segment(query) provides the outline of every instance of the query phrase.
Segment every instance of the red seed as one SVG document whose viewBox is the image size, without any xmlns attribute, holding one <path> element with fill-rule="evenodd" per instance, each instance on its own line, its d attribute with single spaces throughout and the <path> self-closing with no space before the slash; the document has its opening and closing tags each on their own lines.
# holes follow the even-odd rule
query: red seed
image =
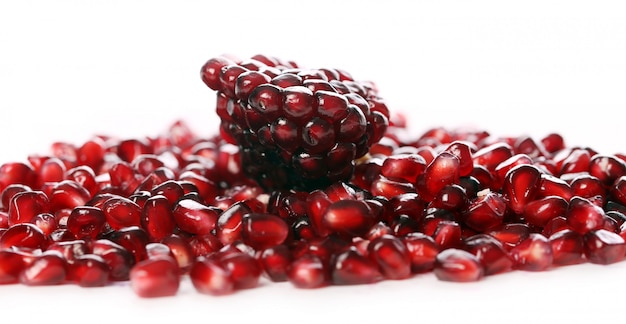
<svg viewBox="0 0 626 324">
<path fill-rule="evenodd" d="M 552 246 L 546 237 L 540 234 L 535 233 L 531 233 L 528 237 L 511 250 L 510 253 L 515 263 L 515 268 L 520 270 L 531 271 L 543 271 L 552 266 L 553 258 Z"/>
<path fill-rule="evenodd" d="M 56 242 L 47 247 L 46 251 L 56 251 L 60 252 L 65 260 L 70 264 L 74 263 L 75 259 L 79 257 L 89 253 L 89 248 L 84 240 L 67 240 L 69 241 Z"/>
<path fill-rule="evenodd" d="M 261 268 L 255 258 L 245 253 L 236 251 L 236 252 L 227 254 L 219 258 L 220 262 L 227 271 L 231 273 L 230 277 L 233 282 L 235 289 L 247 289 L 257 287 L 262 272 Z"/>
<path fill-rule="evenodd" d="M 51 251 L 49 252 L 44 252 L 42 255 L 35 257 L 32 263 L 28 264 L 20 274 L 20 282 L 25 285 L 31 286 L 52 285 L 62 284 L 66 280 L 67 272 L 67 265 L 61 254 L 55 251 Z"/>
<path fill-rule="evenodd" d="M 95 239 L 102 231 L 106 223 L 106 219 L 104 213 L 99 208 L 86 206 L 81 206 L 73 209 L 67 220 L 67 228 L 77 239 Z"/>
<path fill-rule="evenodd" d="M 435 261 L 434 273 L 438 279 L 443 281 L 466 282 L 479 281 L 484 275 L 484 270 L 477 257 L 466 251 L 458 249 L 447 249 L 438 254 Z"/>
<path fill-rule="evenodd" d="M 400 239 L 390 235 L 384 235 L 374 239 L 368 244 L 368 254 L 371 260 L 377 264 L 381 272 L 386 279 L 396 280 L 405 279 L 411 275 L 411 261 L 409 253 L 406 247 Z"/>
<path fill-rule="evenodd" d="M 603 229 L 599 229 L 587 232 L 584 237 L 585 245 L 585 255 L 589 262 L 597 264 L 609 264 L 618 262 L 624 259 L 626 252 L 626 244 L 623 238 L 617 234 Z"/>
<path fill-rule="evenodd" d="M 286 270 L 287 278 L 291 284 L 298 288 L 308 289 L 324 287 L 327 282 L 327 270 L 323 262 L 318 256 L 310 254 L 305 254 L 290 263 Z"/>
<path fill-rule="evenodd" d="M 64 180 L 53 186 L 50 197 L 50 206 L 51 210 L 56 210 L 66 208 L 73 208 L 84 205 L 91 199 L 91 195 L 88 190 L 83 187 L 77 182 L 69 180 Z"/>
<path fill-rule="evenodd" d="M 126 227 L 137 226 L 141 226 L 141 214 L 142 212 L 140 206 L 129 199 L 119 196 L 117 197 L 111 198 L 102 205 L 102 211 L 104 212 L 107 222 L 112 229 L 117 230 Z"/>
<path fill-rule="evenodd" d="M 377 282 L 383 279 L 383 277 L 376 264 L 371 261 L 367 258 L 360 254 L 354 249 L 349 249 L 334 256 L 334 261 L 331 267 L 331 276 L 333 284 L 340 285 L 349 285 L 368 284 Z"/>
<path fill-rule="evenodd" d="M 548 196 L 543 198 L 532 201 L 526 204 L 523 214 L 524 218 L 530 225 L 542 228 L 553 218 L 561 216 L 565 216 L 568 208 L 568 201 L 558 196 Z"/>
<path fill-rule="evenodd" d="M 137 295 L 144 298 L 163 297 L 176 295 L 179 289 L 180 283 L 179 269 L 175 261 L 171 258 L 158 258 L 156 259 L 147 259 L 140 262 L 135 265 L 130 272 L 130 286 Z"/>
<path fill-rule="evenodd" d="M 571 229 L 581 234 L 585 234 L 590 231 L 599 229 L 603 227 L 605 215 L 602 209 L 594 204 L 589 200 L 575 195 L 569 202 L 569 207 L 566 214 L 567 223 Z"/>
<path fill-rule="evenodd" d="M 13 225 L 23 223 L 30 223 L 38 214 L 50 212 L 50 203 L 46 194 L 41 191 L 24 191 L 15 194 L 10 201 L 8 207 L 9 225 Z"/>
<path fill-rule="evenodd" d="M 455 155 L 444 151 L 436 156 L 434 160 L 426 167 L 424 173 L 425 189 L 432 195 L 434 195 L 447 185 L 458 184 L 460 177 L 460 161 Z"/>
<path fill-rule="evenodd" d="M 469 206 L 465 212 L 461 216 L 464 224 L 473 229 L 480 232 L 486 231 L 494 228 L 502 224 L 506 210 L 506 202 L 500 193 L 493 192 L 489 192 L 479 196 L 473 201 L 471 201 Z"/>
<path fill-rule="evenodd" d="M 248 213 L 242 219 L 242 239 L 244 243 L 255 249 L 260 250 L 272 247 L 284 243 L 289 234 L 289 228 L 286 222 L 281 218 L 275 215 L 264 213 Z"/>
<path fill-rule="evenodd" d="M 585 242 L 582 235 L 574 231 L 567 229 L 565 229 L 552 234 L 549 238 L 553 253 L 553 264 L 558 265 L 567 265 L 578 264 L 584 262 L 584 258 Z"/>
<path fill-rule="evenodd" d="M 142 209 L 141 218 L 141 225 L 148 235 L 151 241 L 157 242 L 172 234 L 176 226 L 170 205 L 170 204 L 167 198 L 161 195 L 157 195 L 147 199 Z"/>
<path fill-rule="evenodd" d="M 215 228 L 221 212 L 222 211 L 214 207 L 210 207 L 190 199 L 183 199 L 174 205 L 173 212 L 173 216 L 176 223 L 181 230 L 194 234 L 202 235 L 211 233 Z"/>
<path fill-rule="evenodd" d="M 245 214 L 252 212 L 252 211 L 244 202 L 240 202 L 234 204 L 220 214 L 217 224 L 217 236 L 223 244 L 230 244 L 241 239 L 242 219 Z"/>
<path fill-rule="evenodd" d="M 131 268 L 136 264 L 135 259 L 132 253 L 122 246 L 107 239 L 99 239 L 91 243 L 92 253 L 101 257 L 110 270 L 109 277 L 111 281 L 124 281 L 129 279 L 129 275 Z"/>
<path fill-rule="evenodd" d="M 476 256 L 483 267 L 485 275 L 492 275 L 507 272 L 513 269 L 514 263 L 508 252 L 507 252 L 499 241 L 490 235 L 482 234 L 478 234 L 468 238 L 464 241 L 466 250 Z"/>
<path fill-rule="evenodd" d="M 190 270 L 189 276 L 194 287 L 199 293 L 219 296 L 220 295 L 226 295 L 232 293 L 235 289 L 234 283 L 231 277 L 231 273 L 220 264 L 217 260 L 209 258 L 201 258 L 194 262 Z"/>
<path fill-rule="evenodd" d="M 5 249 L 17 247 L 19 248 L 36 249 L 44 248 L 47 244 L 47 239 L 43 231 L 33 224 L 27 223 L 23 223 L 21 224 L 17 224 L 10 227 L 0 237 L 0 249 Z"/>
<path fill-rule="evenodd" d="M 19 276 L 22 271 L 26 265 L 22 255 L 20 253 L 10 250 L 0 250 L 0 285 L 5 284 L 13 284 L 19 282 Z"/>
<path fill-rule="evenodd" d="M 190 268 L 195 260 L 195 256 L 189 243 L 184 239 L 178 235 L 172 234 L 165 238 L 160 242 L 168 246 L 172 255 L 175 259 L 182 273 L 186 273 Z"/>
<path fill-rule="evenodd" d="M 375 219 L 370 210 L 365 202 L 358 200 L 342 200 L 333 203 L 327 207 L 322 219 L 322 225 L 331 231 L 342 235 L 353 236 L 359 236 L 364 235 L 375 222 Z"/>
<path fill-rule="evenodd" d="M 259 254 L 258 258 L 260 266 L 269 279 L 275 282 L 287 281 L 287 270 L 292 261 L 292 254 L 287 246 L 281 244 L 265 249 L 261 252 Z"/>
<path fill-rule="evenodd" d="M 540 175 L 541 173 L 537 167 L 530 165 L 518 165 L 507 172 L 504 178 L 502 189 L 502 191 L 507 199 L 509 207 L 517 214 L 522 214 L 527 203 L 533 200 L 537 194 L 540 187 Z"/>
<path fill-rule="evenodd" d="M 102 287 L 107 285 L 108 283 L 110 271 L 109 267 L 102 257 L 92 254 L 86 254 L 76 258 L 73 263 L 69 265 L 68 272 L 68 278 L 81 287 Z"/>
<path fill-rule="evenodd" d="M 435 260 L 440 251 L 439 247 L 431 237 L 421 233 L 417 232 L 408 235 L 403 238 L 403 242 L 407 249 L 411 264 L 411 269 L 412 273 L 420 273 L 429 271 L 434 268 Z"/>
</svg>

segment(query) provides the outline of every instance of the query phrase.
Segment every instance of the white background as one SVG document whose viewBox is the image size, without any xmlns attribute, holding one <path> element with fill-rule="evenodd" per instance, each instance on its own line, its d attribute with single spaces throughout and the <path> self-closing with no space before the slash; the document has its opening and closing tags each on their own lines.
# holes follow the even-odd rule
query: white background
<svg viewBox="0 0 626 324">
<path fill-rule="evenodd" d="M 604 153 L 625 152 L 623 109 L 626 105 L 626 6 L 617 1 L 253 1 L 20 1 L 0 0 L 0 161 L 24 160 L 29 153 L 45 153 L 53 141 L 81 142 L 97 133 L 123 137 L 159 134 L 178 118 L 186 121 L 201 135 L 214 134 L 217 121 L 213 108 L 215 95 L 200 81 L 199 69 L 206 60 L 226 52 L 245 57 L 260 53 L 294 60 L 306 67 L 340 67 L 359 79 L 375 80 L 392 110 L 408 114 L 411 128 L 418 133 L 435 126 L 455 127 L 470 126 L 486 130 L 495 135 L 530 135 L 538 138 L 551 132 L 561 132 L 568 145 L 590 146 Z M 272 284 L 219 299 L 198 295 L 186 281 L 177 297 L 157 300 L 140 300 L 126 286 L 92 290 L 69 287 L 32 288 L 17 286 L 0 287 L 0 318 L 54 322 L 112 322 L 130 315 L 147 323 L 183 321 L 208 322 L 263 322 L 284 323 L 433 322 L 521 323 L 526 322 L 612 320 L 623 319 L 623 292 L 626 287 L 626 263 L 605 267 L 589 265 L 570 267 L 543 273 L 512 273 L 465 285 L 438 282 L 431 274 L 400 282 L 386 282 L 371 286 L 331 288 L 313 291 L 296 290 L 287 284 Z"/>
</svg>

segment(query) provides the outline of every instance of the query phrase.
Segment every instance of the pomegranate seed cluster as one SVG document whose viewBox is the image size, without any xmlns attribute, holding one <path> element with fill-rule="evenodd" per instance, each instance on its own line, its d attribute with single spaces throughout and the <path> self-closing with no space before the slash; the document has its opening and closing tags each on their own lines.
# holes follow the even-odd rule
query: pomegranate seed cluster
<svg viewBox="0 0 626 324">
<path fill-rule="evenodd" d="M 622 261 L 626 254 L 626 154 L 601 154 L 588 147 L 568 146 L 556 132 L 542 138 L 493 136 L 486 131 L 434 128 L 418 135 L 399 114 L 388 120 L 386 110 L 375 110 L 375 89 L 354 82 L 339 70 L 296 71 L 294 64 L 257 56 L 247 64 L 224 58 L 212 59 L 203 67 L 205 82 L 218 91 L 218 113 L 222 119 L 222 132 L 207 138 L 199 136 L 182 121 L 175 122 L 164 134 L 131 140 L 99 135 L 81 144 L 54 142 L 48 154 L 28 156 L 26 162 L 11 162 L 0 165 L 0 284 L 49 285 L 72 284 L 84 287 L 99 287 L 125 281 L 139 297 L 175 296 L 183 279 L 188 279 L 200 294 L 223 295 L 258 286 L 261 278 L 274 282 L 287 281 L 297 288 L 317 288 L 332 285 L 370 284 L 384 280 L 400 280 L 431 272 L 441 281 L 468 282 L 510 271 L 539 271 L 582 263 L 609 264 Z M 299 138 L 291 149 L 279 144 L 285 125 L 294 123 L 300 137 L 307 128 L 324 133 L 315 121 L 326 123 L 334 135 L 314 145 Z M 302 154 L 318 157 L 324 164 L 341 163 L 341 175 L 335 179 L 332 164 L 314 172 L 325 180 L 312 184 L 309 175 L 298 175 L 304 162 L 289 163 Z M 317 108 L 303 118 L 286 113 L 290 95 L 311 98 Z M 256 160 L 264 167 L 282 168 L 295 182 L 272 183 L 279 175 L 268 169 L 254 169 Z M 320 108 L 329 97 L 341 103 L 335 120 Z M 349 141 L 342 138 L 342 133 L 355 127 L 361 130 Z M 253 103 L 280 98 L 272 114 L 269 103 Z M 298 81 L 300 85 L 283 85 L 275 79 Z M 271 146 L 278 155 L 266 160 Z M 346 122 L 354 114 L 359 115 L 358 122 Z M 343 91 L 343 86 L 362 90 Z M 351 152 L 337 153 L 340 146 Z M 273 120 L 284 120 L 285 124 L 276 125 Z"/>
<path fill-rule="evenodd" d="M 240 147 L 244 173 L 258 181 L 266 189 L 301 189 L 308 190 L 322 188 L 338 181 L 349 181 L 354 168 L 354 160 L 366 154 L 371 145 L 378 142 L 383 136 L 388 125 L 389 112 L 373 83 L 356 81 L 345 71 L 334 69 L 300 69 L 296 63 L 262 55 L 256 55 L 246 60 L 222 57 L 211 58 L 201 69 L 202 79 L 209 88 L 217 91 L 216 111 L 221 121 L 220 127 L 223 139 Z"/>
</svg>

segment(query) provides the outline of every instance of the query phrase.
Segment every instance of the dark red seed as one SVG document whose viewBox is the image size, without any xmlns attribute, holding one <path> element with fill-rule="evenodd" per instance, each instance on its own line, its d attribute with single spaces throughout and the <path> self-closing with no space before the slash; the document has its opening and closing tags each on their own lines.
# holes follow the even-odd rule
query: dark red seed
<svg viewBox="0 0 626 324">
<path fill-rule="evenodd" d="M 0 284 L 13 284 L 19 282 L 19 276 L 26 264 L 25 263 L 23 257 L 20 253 L 10 250 L 0 250 Z"/>
<path fill-rule="evenodd" d="M 0 166 L 0 191 L 5 190 L 3 189 L 12 184 L 21 184 L 33 188 L 35 188 L 37 184 L 37 175 L 34 170 L 30 165 L 24 163 L 18 162 L 11 163 L 5 163 Z"/>
<path fill-rule="evenodd" d="M 180 278 L 178 266 L 172 258 L 158 258 L 156 259 L 147 259 L 136 264 L 132 269 L 130 273 L 130 285 L 133 290 L 138 296 L 147 298 L 173 296 L 177 294 L 180 284 Z"/>
<path fill-rule="evenodd" d="M 589 200 L 575 195 L 569 202 L 569 207 L 566 214 L 567 223 L 571 229 L 581 234 L 585 234 L 590 231 L 599 229 L 603 227 L 605 215 L 602 209 L 594 204 Z"/>
<path fill-rule="evenodd" d="M 511 256 L 515 262 L 515 268 L 520 270 L 531 271 L 543 271 L 552 266 L 553 260 L 553 253 L 551 244 L 545 236 L 535 233 L 531 233 L 529 236 L 510 251 Z"/>
<path fill-rule="evenodd" d="M 91 199 L 91 195 L 88 190 L 83 187 L 77 182 L 69 180 L 65 180 L 58 183 L 52 187 L 52 191 L 50 197 L 50 206 L 51 210 L 56 210 L 66 208 L 73 208 L 79 206 L 83 206 Z"/>
<path fill-rule="evenodd" d="M 492 275 L 507 272 L 513 269 L 514 263 L 508 252 L 507 252 L 499 241 L 490 235 L 482 234 L 478 234 L 470 237 L 464 241 L 466 250 L 477 257 L 484 269 L 484 275 Z"/>
<path fill-rule="evenodd" d="M 140 206 L 127 198 L 121 197 L 114 197 L 106 201 L 102 206 L 102 211 L 104 212 L 107 222 L 112 229 L 117 230 L 126 227 L 137 226 L 141 226 L 141 214 L 142 212 Z"/>
<path fill-rule="evenodd" d="M 95 239 L 103 230 L 106 223 L 106 219 L 104 213 L 98 207 L 81 206 L 73 209 L 67 220 L 67 228 L 77 239 Z"/>
<path fill-rule="evenodd" d="M 0 249 L 17 248 L 37 249 L 44 248 L 47 244 L 47 239 L 43 231 L 33 224 L 28 223 L 19 224 L 13 225 L 6 230 L 0 237 Z"/>
<path fill-rule="evenodd" d="M 384 235 L 370 241 L 368 247 L 368 255 L 379 267 L 381 273 L 386 279 L 397 280 L 408 278 L 411 274 L 411 261 L 409 253 L 406 247 L 400 239 L 390 235 Z"/>
<path fill-rule="evenodd" d="M 287 281 L 287 270 L 292 261 L 292 256 L 289 248 L 285 245 L 281 244 L 263 250 L 258 257 L 259 263 L 263 271 L 269 279 L 275 282 Z"/>
<path fill-rule="evenodd" d="M 221 212 L 222 211 L 216 208 L 204 205 L 196 201 L 189 199 L 182 199 L 173 207 L 173 216 L 176 223 L 181 230 L 194 234 L 202 235 L 211 233 L 216 227 L 217 222 Z"/>
<path fill-rule="evenodd" d="M 318 256 L 310 254 L 305 254 L 291 262 L 287 269 L 287 278 L 291 284 L 298 288 L 309 289 L 323 287 L 327 282 L 327 270 L 323 262 Z"/>
<path fill-rule="evenodd" d="M 50 212 L 50 203 L 46 194 L 41 191 L 24 191 L 15 194 L 10 201 L 8 207 L 9 225 L 13 225 L 23 223 L 30 223 L 38 214 Z"/>
<path fill-rule="evenodd" d="M 369 284 L 377 282 L 383 279 L 383 277 L 376 264 L 371 261 L 367 258 L 360 254 L 354 249 L 348 249 L 347 251 L 341 252 L 334 257 L 334 261 L 331 267 L 331 276 L 333 284 L 340 285 L 348 285 Z"/>
<path fill-rule="evenodd" d="M 168 199 L 160 194 L 147 199 L 142 209 L 141 220 L 141 225 L 148 235 L 151 241 L 157 242 L 172 234 L 176 226 L 176 225 Z"/>
<path fill-rule="evenodd" d="M 92 254 L 88 254 L 77 257 L 74 261 L 68 268 L 68 278 L 81 287 L 102 287 L 107 285 L 109 281 L 110 270 L 109 267 L 102 257 Z"/>
<path fill-rule="evenodd" d="M 136 263 L 141 261 L 147 258 L 146 246 L 150 241 L 149 237 L 145 230 L 137 226 L 133 226 L 129 227 L 125 227 L 106 235 L 108 239 L 120 245 L 133 255 Z"/>
<path fill-rule="evenodd" d="M 233 282 L 235 289 L 247 289 L 257 287 L 262 272 L 261 268 L 255 258 L 243 252 L 233 252 L 219 258 L 220 262 L 227 271 L 231 273 L 230 277 Z"/>
<path fill-rule="evenodd" d="M 51 251 L 49 252 L 45 252 L 37 257 L 29 264 L 24 268 L 19 277 L 22 284 L 30 286 L 53 285 L 61 284 L 66 280 L 67 272 L 67 265 L 61 254 L 55 251 Z"/>
<path fill-rule="evenodd" d="M 342 235 L 355 236 L 363 236 L 376 221 L 366 203 L 359 200 L 342 200 L 333 203 L 328 206 L 322 218 L 322 225 L 331 231 Z"/>
<path fill-rule="evenodd" d="M 448 185 L 454 184 L 458 184 L 460 180 L 460 161 L 455 155 L 444 151 L 436 156 L 434 160 L 426 167 L 424 174 L 425 188 L 431 195 L 435 195 L 443 188 Z"/>
<path fill-rule="evenodd" d="M 261 250 L 281 244 L 286 240 L 289 234 L 289 227 L 283 219 L 275 215 L 264 213 L 250 213 L 243 216 L 242 221 L 242 229 L 241 233 L 243 242 L 255 249 Z"/>
<path fill-rule="evenodd" d="M 193 252 L 189 243 L 184 239 L 178 235 L 172 234 L 162 240 L 161 243 L 168 246 L 172 255 L 176 261 L 182 273 L 185 273 L 189 270 L 195 259 L 195 256 Z"/>
<path fill-rule="evenodd" d="M 603 229 L 599 229 L 590 231 L 584 235 L 585 247 L 585 255 L 589 262 L 597 264 L 609 264 L 618 262 L 623 260 L 626 253 L 626 244 L 623 238 L 617 234 Z"/>
<path fill-rule="evenodd" d="M 419 232 L 415 232 L 404 237 L 402 239 L 406 247 L 411 263 L 411 269 L 412 273 L 420 273 L 429 271 L 434 268 L 435 260 L 440 251 L 439 247 L 431 237 Z"/>
<path fill-rule="evenodd" d="M 484 275 L 484 270 L 477 257 L 466 251 L 458 249 L 447 249 L 438 254 L 435 261 L 434 273 L 438 279 L 443 281 L 464 282 L 471 282 L 480 280 Z"/>
<path fill-rule="evenodd" d="M 537 194 L 540 187 L 540 175 L 541 173 L 537 167 L 530 165 L 519 165 L 512 168 L 506 173 L 502 187 L 502 191 L 507 198 L 508 205 L 512 211 L 518 214 L 522 214 L 527 203 L 533 200 Z"/>
<path fill-rule="evenodd" d="M 189 276 L 194 287 L 197 291 L 203 294 L 215 295 L 217 296 L 231 294 L 235 289 L 234 283 L 231 277 L 231 273 L 220 264 L 217 260 L 210 258 L 199 258 L 191 267 Z"/>
<path fill-rule="evenodd" d="M 502 243 L 505 249 L 509 250 L 528 238 L 530 233 L 530 229 L 527 224 L 519 223 L 508 223 L 491 230 L 487 233 L 495 238 Z"/>
<path fill-rule="evenodd" d="M 567 265 L 578 264 L 584 262 L 585 242 L 582 235 L 574 231 L 567 229 L 552 234 L 549 238 L 553 253 L 553 264 L 558 265 Z"/>
<path fill-rule="evenodd" d="M 395 181 L 412 183 L 416 182 L 418 175 L 424 171 L 426 167 L 426 162 L 423 157 L 417 154 L 409 154 L 405 155 L 388 156 L 384 161 L 381 170 L 381 174 L 386 178 Z"/>
<path fill-rule="evenodd" d="M 465 225 L 477 231 L 482 232 L 492 229 L 502 224 L 507 207 L 506 202 L 502 195 L 496 192 L 491 192 L 491 191 L 484 194 L 480 194 L 477 198 L 471 201 L 467 209 L 462 213 L 461 217 Z"/>
<path fill-rule="evenodd" d="M 101 239 L 91 242 L 92 253 L 101 257 L 108 266 L 110 270 L 109 277 L 111 281 L 123 281 L 128 280 L 130 271 L 135 264 L 135 259 L 132 253 L 122 246 L 107 239 Z"/>
<path fill-rule="evenodd" d="M 565 216 L 568 208 L 568 201 L 558 196 L 548 196 L 543 198 L 532 201 L 526 204 L 523 214 L 525 220 L 531 225 L 542 228 L 553 218 L 561 216 Z"/>
<path fill-rule="evenodd" d="M 219 215 L 217 226 L 217 236 L 223 244 L 230 244 L 240 239 L 241 239 L 242 219 L 245 214 L 252 212 L 252 211 L 244 202 L 240 202 L 234 204 Z"/>
</svg>

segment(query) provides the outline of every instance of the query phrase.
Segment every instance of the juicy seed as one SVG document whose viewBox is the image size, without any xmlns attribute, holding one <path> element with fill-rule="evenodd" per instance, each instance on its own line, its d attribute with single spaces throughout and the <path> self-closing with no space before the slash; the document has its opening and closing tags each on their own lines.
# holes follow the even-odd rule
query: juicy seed
<svg viewBox="0 0 626 324">
<path fill-rule="evenodd" d="M 478 259 L 472 254 L 466 251 L 458 249 L 446 249 L 438 254 L 435 261 L 434 273 L 438 279 L 443 281 L 464 282 L 471 282 L 480 280 L 484 275 L 484 270 Z"/>
<path fill-rule="evenodd" d="M 193 285 L 198 292 L 211 295 L 226 295 L 232 293 L 235 289 L 233 281 L 229 272 L 216 261 L 211 259 L 199 259 L 192 265 L 189 276 Z"/>
<path fill-rule="evenodd" d="M 179 270 L 175 261 L 170 258 L 159 258 L 155 259 L 148 259 L 140 262 L 134 266 L 130 272 L 130 285 L 134 292 L 140 297 L 148 298 L 159 297 L 173 296 L 177 294 L 180 284 Z"/>
</svg>

